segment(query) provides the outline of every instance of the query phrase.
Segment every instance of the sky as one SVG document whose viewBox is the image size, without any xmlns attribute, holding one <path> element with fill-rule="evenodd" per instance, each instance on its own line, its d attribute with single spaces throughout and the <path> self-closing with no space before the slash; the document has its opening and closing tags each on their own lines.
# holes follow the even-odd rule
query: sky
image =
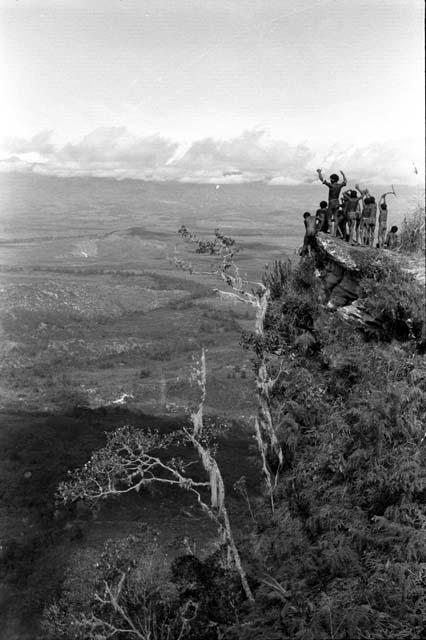
<svg viewBox="0 0 426 640">
<path fill-rule="evenodd" d="M 414 183 L 424 177 L 424 9 L 422 0 L 157 0 L 0 0 L 0 54 L 1 60 L 0 169 L 66 175 L 97 175 L 203 181 L 240 181 L 261 179 L 276 184 L 292 184 L 315 179 L 315 169 L 321 166 L 326 174 L 341 169 L 362 179 L 378 182 Z"/>
</svg>

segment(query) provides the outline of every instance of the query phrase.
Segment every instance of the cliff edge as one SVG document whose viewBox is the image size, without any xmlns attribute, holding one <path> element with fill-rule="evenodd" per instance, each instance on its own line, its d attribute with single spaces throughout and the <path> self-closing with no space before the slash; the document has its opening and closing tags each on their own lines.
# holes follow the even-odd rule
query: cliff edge
<svg viewBox="0 0 426 640">
<path fill-rule="evenodd" d="M 352 246 L 342 240 L 321 232 L 316 237 L 314 252 L 314 259 L 318 277 L 321 283 L 321 301 L 331 309 L 336 309 L 339 314 L 346 319 L 354 321 L 364 326 L 377 327 L 377 320 L 367 312 L 362 301 L 362 293 L 360 285 L 362 278 L 377 271 L 384 270 L 392 264 L 400 268 L 405 274 L 410 275 L 424 288 L 425 282 L 425 255 L 410 256 L 393 251 L 366 247 L 358 245 Z"/>
</svg>

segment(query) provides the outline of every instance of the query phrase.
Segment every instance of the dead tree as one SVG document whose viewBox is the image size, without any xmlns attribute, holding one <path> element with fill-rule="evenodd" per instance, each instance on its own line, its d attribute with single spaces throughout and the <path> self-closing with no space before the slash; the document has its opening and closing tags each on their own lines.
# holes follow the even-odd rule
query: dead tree
<svg viewBox="0 0 426 640">
<path fill-rule="evenodd" d="M 265 319 L 271 295 L 270 287 L 261 282 L 250 282 L 242 278 L 234 258 L 237 250 L 230 238 L 215 230 L 215 242 L 209 244 L 215 247 L 216 263 L 210 271 L 195 271 L 194 266 L 175 255 L 174 262 L 176 267 L 196 274 L 207 274 L 220 277 L 230 290 L 213 289 L 219 296 L 241 302 L 252 306 L 255 310 L 255 335 L 262 341 L 265 337 Z M 274 510 L 274 494 L 283 462 L 283 453 L 277 435 L 271 412 L 271 398 L 272 392 L 281 372 L 275 377 L 270 376 L 268 365 L 269 358 L 262 347 L 257 356 L 255 367 L 255 375 L 258 410 L 254 420 L 255 436 L 262 462 L 262 469 L 269 495 L 272 513 Z M 183 226 L 179 232 L 185 240 L 200 246 L 201 241 Z M 271 460 L 275 461 L 274 470 L 270 465 Z"/>
<path fill-rule="evenodd" d="M 201 398 L 197 410 L 190 413 L 190 426 L 183 426 L 181 431 L 167 435 L 161 434 L 157 431 L 139 429 L 128 426 L 121 427 L 108 436 L 106 446 L 93 454 L 90 460 L 80 469 L 70 472 L 69 479 L 58 486 L 58 499 L 64 504 L 81 499 L 93 504 L 112 495 L 120 495 L 134 491 L 139 491 L 153 483 L 178 486 L 194 494 L 200 507 L 217 524 L 220 540 L 226 545 L 229 560 L 239 574 L 244 592 L 250 603 L 254 601 L 234 538 L 225 502 L 225 488 L 222 476 L 207 435 L 204 430 L 203 413 L 206 391 L 206 365 L 204 350 L 192 374 L 201 391 Z M 208 477 L 206 481 L 195 481 L 187 472 L 190 464 L 179 458 L 165 459 L 163 456 L 171 445 L 189 444 L 196 452 Z M 210 501 L 206 500 L 201 493 L 207 489 L 210 493 Z"/>
</svg>

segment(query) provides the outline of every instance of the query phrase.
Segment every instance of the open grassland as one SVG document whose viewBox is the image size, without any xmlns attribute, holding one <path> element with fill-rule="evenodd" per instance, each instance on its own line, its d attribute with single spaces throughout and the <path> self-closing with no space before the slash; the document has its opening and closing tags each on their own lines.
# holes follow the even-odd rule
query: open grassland
<svg viewBox="0 0 426 640">
<path fill-rule="evenodd" d="M 217 379 L 226 379 L 236 364 L 248 375 L 250 367 L 238 345 L 238 337 L 242 326 L 251 320 L 248 309 L 219 301 L 211 297 L 211 287 L 192 279 L 169 275 L 144 274 L 132 275 L 50 273 L 36 272 L 3 275 L 1 316 L 2 324 L 2 351 L 0 401 L 3 409 L 55 410 L 76 405 L 95 407 L 112 404 L 125 394 L 130 405 L 143 411 L 164 412 L 168 406 L 183 409 L 189 390 L 188 376 L 191 362 L 203 346 L 209 349 L 212 386 L 218 391 Z M 225 393 L 220 397 L 216 396 L 212 408 L 247 408 L 247 394 L 242 393 L 238 407 Z"/>
</svg>

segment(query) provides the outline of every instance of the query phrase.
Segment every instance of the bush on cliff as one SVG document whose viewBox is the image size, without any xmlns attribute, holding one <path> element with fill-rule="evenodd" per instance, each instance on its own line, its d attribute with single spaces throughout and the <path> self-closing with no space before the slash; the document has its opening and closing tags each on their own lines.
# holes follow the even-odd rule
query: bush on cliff
<svg viewBox="0 0 426 640">
<path fill-rule="evenodd" d="M 419 200 L 412 211 L 404 217 L 401 230 L 401 250 L 408 253 L 425 252 L 425 216 L 424 191 L 422 196 Z"/>
</svg>

